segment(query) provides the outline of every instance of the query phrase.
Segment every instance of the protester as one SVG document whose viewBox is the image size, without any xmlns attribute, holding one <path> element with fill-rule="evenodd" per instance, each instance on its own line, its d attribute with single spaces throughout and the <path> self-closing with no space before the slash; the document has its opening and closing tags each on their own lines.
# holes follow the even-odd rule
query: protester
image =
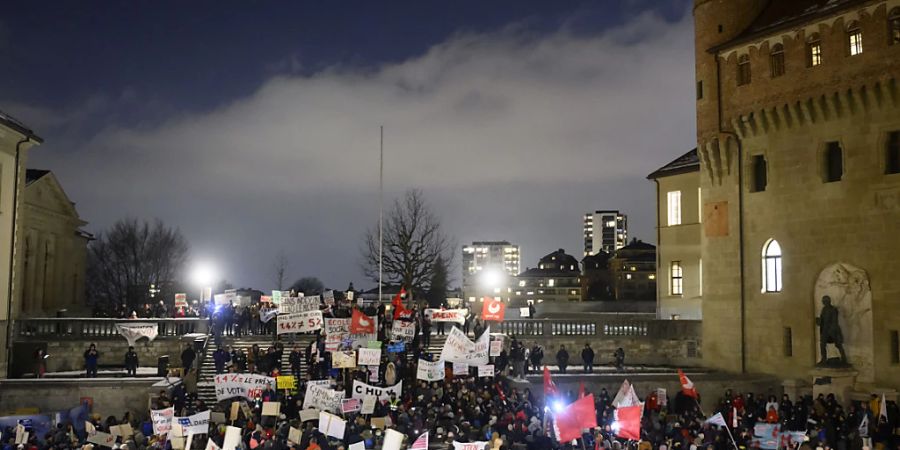
<svg viewBox="0 0 900 450">
<path fill-rule="evenodd" d="M 137 368 L 139 365 L 139 360 L 138 355 L 135 351 L 133 346 L 129 346 L 128 350 L 125 355 L 124 360 L 124 364 L 126 371 L 126 376 L 137 376 Z"/>
<path fill-rule="evenodd" d="M 557 364 L 561 373 L 565 374 L 569 359 L 569 355 L 564 346 L 565 345 L 560 345 L 560 348 L 556 355 Z"/>
<path fill-rule="evenodd" d="M 192 344 L 188 344 L 185 349 L 180 356 L 184 373 L 187 373 L 191 368 L 196 357 L 196 353 L 193 348 Z"/>
<path fill-rule="evenodd" d="M 99 357 L 100 355 L 96 348 L 95 344 L 91 343 L 88 348 L 84 353 L 84 357 L 86 373 L 86 377 L 97 377 L 98 369 Z"/>
<path fill-rule="evenodd" d="M 586 343 L 581 353 L 581 357 L 582 359 L 584 372 L 588 373 L 592 372 L 593 368 L 594 358 L 594 352 L 589 343 Z"/>
</svg>

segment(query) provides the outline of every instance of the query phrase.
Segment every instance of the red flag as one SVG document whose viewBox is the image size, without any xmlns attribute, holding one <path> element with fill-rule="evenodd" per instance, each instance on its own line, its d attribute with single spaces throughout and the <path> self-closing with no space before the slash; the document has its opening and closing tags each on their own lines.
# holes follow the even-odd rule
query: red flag
<svg viewBox="0 0 900 450">
<path fill-rule="evenodd" d="M 428 450 L 429 446 L 429 432 L 426 431 L 424 434 L 420 435 L 418 439 L 411 444 L 409 448 L 411 450 Z"/>
<path fill-rule="evenodd" d="M 593 395 L 589 395 L 578 400 L 567 406 L 563 412 L 556 415 L 556 425 L 558 432 L 558 440 L 561 442 L 568 442 L 581 437 L 582 430 L 586 428 L 593 428 L 597 426 L 596 417 L 596 412 Z"/>
<path fill-rule="evenodd" d="M 353 309 L 350 327 L 350 334 L 375 334 L 375 329 L 374 320 L 357 309 Z"/>
<path fill-rule="evenodd" d="M 641 419 L 643 406 L 637 405 L 617 408 L 615 411 L 615 423 L 618 425 L 614 427 L 616 436 L 633 440 L 640 440 Z"/>
<path fill-rule="evenodd" d="M 411 316 L 411 311 L 404 306 L 403 301 L 406 295 L 405 287 L 401 287 L 401 289 L 396 296 L 392 299 L 392 305 L 394 309 L 393 317 L 395 320 L 399 318 L 407 318 Z"/>
<path fill-rule="evenodd" d="M 678 373 L 682 390 L 685 395 L 697 399 L 698 395 L 693 383 L 684 373 L 681 369 L 678 369 Z"/>
<path fill-rule="evenodd" d="M 558 394 L 557 388 L 554 382 L 552 381 L 549 369 L 547 366 L 544 366 L 543 378 L 544 392 L 545 396 Z"/>
<path fill-rule="evenodd" d="M 482 314 L 482 319 L 486 321 L 503 321 L 505 314 L 506 305 L 501 301 L 493 299 L 489 297 L 484 297 L 484 304 Z"/>
<path fill-rule="evenodd" d="M 585 397 L 585 386 L 583 381 L 582 380 L 579 384 L 579 393 L 578 397 L 579 399 Z"/>
</svg>

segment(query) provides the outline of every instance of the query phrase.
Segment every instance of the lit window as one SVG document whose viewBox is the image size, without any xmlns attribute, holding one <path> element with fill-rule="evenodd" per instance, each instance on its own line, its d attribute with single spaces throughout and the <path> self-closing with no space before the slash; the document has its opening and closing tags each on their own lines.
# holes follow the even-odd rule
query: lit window
<svg viewBox="0 0 900 450">
<path fill-rule="evenodd" d="M 519 287 L 525 287 L 526 285 L 526 281 L 524 280 L 520 280 L 518 284 Z"/>
<path fill-rule="evenodd" d="M 703 189 L 698 187 L 698 209 L 697 207 L 698 213 L 698 223 L 702 223 L 702 190 Z"/>
<path fill-rule="evenodd" d="M 626 278 L 627 280 L 631 280 L 632 279 L 632 275 L 629 273 L 630 274 L 626 274 Z"/>
<path fill-rule="evenodd" d="M 553 279 L 549 279 L 547 284 L 549 288 L 550 287 L 554 287 L 555 283 L 555 280 Z"/>
<path fill-rule="evenodd" d="M 821 65 L 822 61 L 822 52 L 821 41 L 818 34 L 813 34 L 810 38 L 807 44 L 807 67 L 813 67 Z"/>
<path fill-rule="evenodd" d="M 670 295 L 683 295 L 683 270 L 680 261 L 672 261 L 670 264 Z"/>
<path fill-rule="evenodd" d="M 667 202 L 668 218 L 667 225 L 671 226 L 673 225 L 681 225 L 681 191 L 672 191 L 667 193 Z"/>
<path fill-rule="evenodd" d="M 631 266 L 630 269 L 630 271 L 635 271 L 637 270 L 636 266 Z"/>
<path fill-rule="evenodd" d="M 656 275 L 654 274 L 649 274 L 648 277 L 649 280 L 654 280 L 656 279 Z"/>
<path fill-rule="evenodd" d="M 854 22 L 849 25 L 847 33 L 849 48 L 849 54 L 852 56 L 860 54 L 863 52 L 862 39 L 862 32 L 859 27 L 858 23 Z"/>
<path fill-rule="evenodd" d="M 751 81 L 751 71 L 749 55 L 746 54 L 739 57 L 737 69 L 737 83 L 739 86 L 749 84 Z"/>
<path fill-rule="evenodd" d="M 886 145 L 886 158 L 885 165 L 887 174 L 896 174 L 900 173 L 900 131 L 894 131 L 889 133 Z"/>
<path fill-rule="evenodd" d="M 900 44 L 900 8 L 896 8 L 891 11 L 888 18 L 889 24 L 889 37 L 891 45 Z"/>
<path fill-rule="evenodd" d="M 771 76 L 774 78 L 783 75 L 785 71 L 784 49 L 782 44 L 776 44 L 773 48 L 770 55 Z"/>
<path fill-rule="evenodd" d="M 703 277 L 703 267 L 702 260 L 701 258 L 698 262 L 698 295 L 702 297 Z"/>
<path fill-rule="evenodd" d="M 767 242 L 763 248 L 763 291 L 768 293 L 781 292 L 782 288 L 782 252 L 779 243 L 773 239 Z"/>
</svg>

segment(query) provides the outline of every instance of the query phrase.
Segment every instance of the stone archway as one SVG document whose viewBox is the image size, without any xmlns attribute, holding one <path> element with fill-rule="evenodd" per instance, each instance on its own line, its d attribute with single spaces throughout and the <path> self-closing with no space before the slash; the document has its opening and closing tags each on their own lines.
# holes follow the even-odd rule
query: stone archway
<svg viewBox="0 0 900 450">
<path fill-rule="evenodd" d="M 815 317 L 819 317 L 822 307 L 821 298 L 827 295 L 832 299 L 832 303 L 838 310 L 840 324 L 844 340 L 844 345 L 849 363 L 858 371 L 858 382 L 874 382 L 874 363 L 872 317 L 872 297 L 868 275 L 865 270 L 846 263 L 833 263 L 822 270 L 817 278 L 814 290 Z M 818 327 L 816 327 L 816 361 L 820 360 Z M 831 347 L 829 345 L 829 356 L 833 355 Z"/>
</svg>

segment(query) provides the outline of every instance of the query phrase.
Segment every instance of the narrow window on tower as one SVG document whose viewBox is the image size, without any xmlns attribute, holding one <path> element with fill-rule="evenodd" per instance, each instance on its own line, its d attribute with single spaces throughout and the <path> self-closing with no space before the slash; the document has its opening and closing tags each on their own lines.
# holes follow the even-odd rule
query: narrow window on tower
<svg viewBox="0 0 900 450">
<path fill-rule="evenodd" d="M 766 190 L 767 184 L 767 163 L 764 155 L 754 155 L 752 158 L 752 165 L 751 192 L 761 192 Z"/>
<path fill-rule="evenodd" d="M 670 295 L 683 295 L 683 270 L 680 261 L 672 261 L 670 264 Z"/>
<path fill-rule="evenodd" d="M 896 44 L 900 44 L 900 8 L 894 8 L 890 13 L 888 17 L 889 33 L 889 43 L 892 45 Z"/>
<path fill-rule="evenodd" d="M 793 349 L 792 328 L 788 327 L 784 327 L 783 333 L 784 357 L 793 357 Z"/>
<path fill-rule="evenodd" d="M 703 98 L 703 84 L 702 80 L 698 81 L 697 82 L 696 86 L 697 92 L 696 91 L 697 100 L 699 100 Z"/>
<path fill-rule="evenodd" d="M 842 150 L 839 142 L 829 142 L 826 146 L 824 157 L 824 182 L 836 182 L 841 180 L 844 172 Z"/>
<path fill-rule="evenodd" d="M 737 73 L 737 83 L 739 86 L 749 84 L 751 81 L 751 69 L 749 55 L 744 54 L 740 56 L 738 60 Z"/>
<path fill-rule="evenodd" d="M 782 288 L 782 251 L 778 241 L 771 239 L 763 246 L 762 259 L 762 276 L 763 293 L 774 293 L 781 292 Z"/>
<path fill-rule="evenodd" d="M 847 39 L 849 55 L 852 56 L 858 55 L 863 52 L 862 31 L 857 22 L 853 22 L 848 26 L 847 33 Z"/>
<path fill-rule="evenodd" d="M 821 41 L 819 35 L 814 33 L 808 40 L 807 45 L 807 67 L 813 67 L 821 65 L 822 61 L 822 52 Z"/>
<path fill-rule="evenodd" d="M 900 173 L 900 131 L 894 131 L 887 134 L 885 169 L 886 174 L 896 174 Z"/>
<path fill-rule="evenodd" d="M 667 214 L 668 217 L 667 226 L 680 225 L 681 223 L 681 191 L 671 191 L 667 193 Z"/>
<path fill-rule="evenodd" d="M 770 56 L 771 75 L 773 78 L 781 76 L 785 74 L 785 68 L 784 49 L 782 44 L 776 44 L 772 49 Z"/>
</svg>

